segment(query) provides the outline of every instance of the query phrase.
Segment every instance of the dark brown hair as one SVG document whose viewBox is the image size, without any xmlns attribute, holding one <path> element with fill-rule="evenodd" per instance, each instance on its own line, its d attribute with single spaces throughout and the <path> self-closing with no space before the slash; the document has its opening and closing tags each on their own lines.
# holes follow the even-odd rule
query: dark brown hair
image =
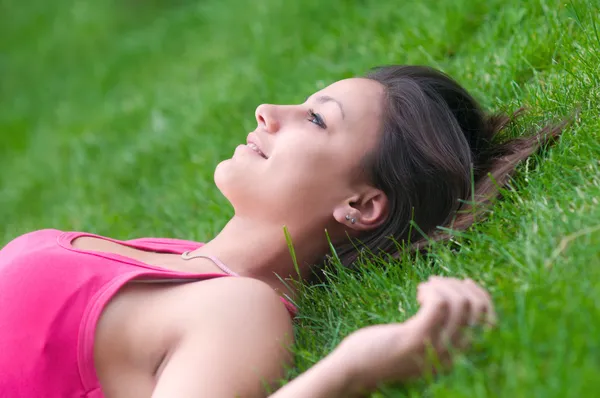
<svg viewBox="0 0 600 398">
<path fill-rule="evenodd" d="M 505 185 L 518 163 L 528 157 L 543 145 L 559 136 L 565 123 L 546 127 L 536 134 L 500 142 L 497 135 L 512 118 L 505 114 L 486 115 L 477 102 L 465 89 L 444 73 L 426 66 L 386 66 L 373 69 L 366 77 L 382 84 L 385 88 L 384 109 L 382 138 L 376 150 L 363 160 L 363 168 L 373 184 L 388 196 L 389 214 L 383 225 L 337 247 L 336 252 L 343 265 L 350 266 L 358 256 L 356 249 L 362 247 L 375 254 L 383 251 L 394 255 L 398 248 L 396 242 L 407 243 L 410 248 L 424 248 L 428 242 L 449 238 L 449 234 L 440 230 L 440 226 L 456 230 L 468 228 L 491 201 L 499 195 L 499 188 Z"/>
</svg>

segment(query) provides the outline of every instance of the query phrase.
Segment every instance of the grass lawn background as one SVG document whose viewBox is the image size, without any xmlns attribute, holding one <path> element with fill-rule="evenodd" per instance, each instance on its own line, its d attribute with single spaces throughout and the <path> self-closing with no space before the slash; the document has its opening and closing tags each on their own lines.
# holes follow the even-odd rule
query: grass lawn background
<svg viewBox="0 0 600 398">
<path fill-rule="evenodd" d="M 508 0 L 471 1 L 311 0 L 215 0 L 31 1 L 0 0 L 0 245 L 30 230 L 46 228 L 87 231 L 122 239 L 146 236 L 176 237 L 204 241 L 216 234 L 233 212 L 212 182 L 213 170 L 255 126 L 253 111 L 259 103 L 298 103 L 313 92 L 338 79 L 359 75 L 373 66 L 392 63 L 427 64 L 443 69 L 472 91 L 488 109 L 511 111 L 526 105 L 530 112 L 508 134 L 518 135 L 581 110 L 556 147 L 522 165 L 519 174 L 485 221 L 456 239 L 458 252 L 439 245 L 428 258 L 390 262 L 384 259 L 363 266 L 363 272 L 332 275 L 330 285 L 306 288 L 299 301 L 301 312 L 297 328 L 297 373 L 307 368 L 332 349 L 349 331 L 372 323 L 404 320 L 418 309 L 414 300 L 416 284 L 431 274 L 470 276 L 489 287 L 500 317 L 499 329 L 482 337 L 472 352 L 458 360 L 455 370 L 430 382 L 419 382 L 402 387 L 384 387 L 376 396 L 403 397 L 592 397 L 600 383 L 600 119 L 600 5 L 598 1 Z"/>
</svg>

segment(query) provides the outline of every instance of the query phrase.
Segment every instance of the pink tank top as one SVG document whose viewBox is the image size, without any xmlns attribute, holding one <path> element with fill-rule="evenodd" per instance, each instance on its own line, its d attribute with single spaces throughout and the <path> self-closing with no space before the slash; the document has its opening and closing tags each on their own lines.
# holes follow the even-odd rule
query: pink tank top
<svg viewBox="0 0 600 398">
<path fill-rule="evenodd" d="M 196 281 L 229 276 L 225 274 L 198 274 L 178 272 L 151 266 L 121 255 L 76 249 L 70 243 L 80 236 L 91 236 L 108 240 L 142 250 L 179 254 L 201 247 L 201 243 L 182 240 L 149 238 L 121 241 L 90 234 L 49 230 L 40 230 L 19 237 L 0 250 L 0 396 L 25 398 L 80 397 L 99 398 L 103 397 L 95 371 L 93 357 L 94 332 L 100 315 L 104 307 L 120 288 L 133 279 L 156 280 L 171 282 Z M 282 299 L 291 315 L 295 315 L 296 309 L 291 303 Z"/>
</svg>

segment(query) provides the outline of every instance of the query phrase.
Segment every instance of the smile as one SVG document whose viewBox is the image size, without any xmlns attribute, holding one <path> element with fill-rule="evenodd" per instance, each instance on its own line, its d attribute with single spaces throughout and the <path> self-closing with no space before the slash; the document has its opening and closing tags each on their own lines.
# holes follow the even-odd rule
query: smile
<svg viewBox="0 0 600 398">
<path fill-rule="evenodd" d="M 266 155 L 259 149 L 257 145 L 251 142 L 247 144 L 247 146 L 258 154 L 265 159 L 268 159 Z"/>
</svg>

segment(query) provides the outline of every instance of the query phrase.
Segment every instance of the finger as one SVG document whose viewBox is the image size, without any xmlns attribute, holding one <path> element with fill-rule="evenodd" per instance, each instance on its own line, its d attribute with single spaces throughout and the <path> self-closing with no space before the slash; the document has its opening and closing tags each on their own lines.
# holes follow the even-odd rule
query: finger
<svg viewBox="0 0 600 398">
<path fill-rule="evenodd" d="M 473 310 L 478 313 L 477 322 L 484 322 L 489 325 L 493 327 L 496 323 L 497 319 L 494 309 L 493 303 L 491 297 L 487 291 L 470 279 L 466 279 L 464 282 L 466 288 L 473 294 L 478 298 L 477 307 Z"/>
<path fill-rule="evenodd" d="M 479 292 L 476 284 L 470 279 L 461 281 L 461 291 L 469 301 L 471 309 L 468 324 L 469 326 L 473 326 L 485 321 L 485 317 L 488 311 L 489 305 L 489 301 Z"/>
<path fill-rule="evenodd" d="M 446 362 L 446 350 L 440 348 L 440 337 L 445 325 L 447 322 L 448 311 L 447 302 L 438 292 L 428 292 L 436 295 L 425 294 L 426 298 L 425 302 L 416 315 L 410 321 L 412 324 L 407 326 L 411 327 L 413 332 L 409 334 L 413 337 L 410 344 L 411 348 L 412 356 L 419 374 L 425 373 L 434 375 L 439 365 L 443 366 Z"/>
<path fill-rule="evenodd" d="M 470 321 L 470 325 L 474 325 L 486 322 L 486 318 L 490 308 L 491 302 L 487 294 L 471 279 L 465 279 L 463 282 L 465 294 L 469 295 L 472 302 L 472 312 Z"/>
<path fill-rule="evenodd" d="M 448 320 L 442 333 L 442 342 L 446 345 L 449 343 L 456 347 L 463 347 L 467 342 L 462 339 L 464 327 L 468 325 L 471 315 L 471 303 L 468 296 L 464 292 L 462 281 L 454 278 L 445 278 L 440 280 L 435 280 L 436 286 L 436 290 L 448 298 L 448 305 L 449 309 Z"/>
<path fill-rule="evenodd" d="M 423 305 L 418 318 L 422 326 L 421 330 L 417 329 L 417 336 L 421 336 L 420 346 L 423 353 L 422 362 L 422 371 L 428 371 L 434 374 L 441 369 L 449 369 L 452 365 L 455 350 L 449 349 L 449 345 L 457 349 L 464 349 L 470 342 L 469 332 L 461 329 L 468 323 L 468 311 L 456 311 L 451 308 L 452 303 L 461 302 L 457 299 L 460 295 L 462 281 L 452 278 L 431 277 L 427 283 L 421 285 L 419 291 L 419 297 Z M 455 321 L 449 319 L 453 314 L 464 314 Z M 460 325 L 455 330 L 447 326 L 452 322 Z M 426 342 L 430 344 L 422 344 Z"/>
<path fill-rule="evenodd" d="M 485 322 L 485 318 L 489 307 L 489 301 L 481 293 L 473 281 L 469 279 L 465 280 L 454 280 L 449 286 L 455 289 L 458 294 L 463 296 L 469 303 L 466 307 L 468 307 L 468 311 L 463 314 L 462 322 L 452 339 L 453 346 L 459 349 L 466 349 L 471 343 L 473 339 L 473 330 L 464 326 L 474 326 Z M 466 325 L 464 322 L 466 319 Z"/>
<path fill-rule="evenodd" d="M 448 301 L 444 294 L 434 289 L 432 284 L 428 282 L 420 287 L 419 291 L 421 307 L 415 316 L 408 321 L 414 325 L 420 339 L 429 341 L 432 344 L 438 345 L 439 337 L 447 322 L 449 312 L 448 307 Z"/>
<path fill-rule="evenodd" d="M 429 279 L 428 281 L 419 283 L 417 287 L 417 293 L 416 297 L 419 304 L 421 306 L 423 305 L 428 296 L 428 290 L 430 290 L 431 285 Z"/>
<path fill-rule="evenodd" d="M 494 309 L 491 297 L 487 291 L 471 279 L 460 280 L 455 278 L 434 276 L 429 280 L 434 281 L 458 281 L 463 283 L 463 286 L 458 290 L 468 295 L 469 299 L 474 305 L 471 313 L 478 313 L 477 315 L 473 314 L 470 320 L 470 324 L 483 322 L 489 326 L 495 326 L 497 317 Z M 473 300 L 475 296 L 477 298 Z"/>
<path fill-rule="evenodd" d="M 432 289 L 435 289 L 435 287 L 432 287 L 433 284 L 444 280 L 449 278 L 435 275 L 430 275 L 426 282 L 422 282 L 418 285 L 417 290 L 417 300 L 421 306 L 423 305 L 425 299 L 433 297 L 437 297 L 436 294 L 432 294 Z"/>
</svg>

